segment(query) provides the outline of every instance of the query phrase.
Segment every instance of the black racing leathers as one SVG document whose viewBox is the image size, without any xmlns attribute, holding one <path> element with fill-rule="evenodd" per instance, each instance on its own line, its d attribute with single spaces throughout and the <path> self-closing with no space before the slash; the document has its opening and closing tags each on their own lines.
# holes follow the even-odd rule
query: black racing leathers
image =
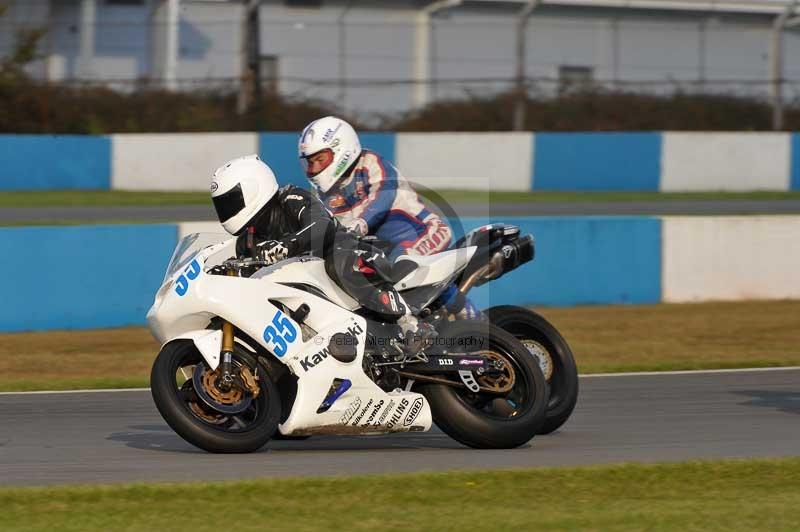
<svg viewBox="0 0 800 532">
<path fill-rule="evenodd" d="M 392 285 L 373 273 L 372 262 L 381 261 L 381 270 L 386 270 L 385 255 L 343 228 L 311 192 L 288 184 L 278 192 L 237 239 L 236 252 L 238 257 L 254 257 L 264 242 L 272 240 L 280 242 L 287 248 L 289 257 L 306 254 L 324 258 L 327 273 L 336 283 L 365 307 L 374 312 L 383 320 L 395 321 L 405 313 L 405 308 Z"/>
<path fill-rule="evenodd" d="M 238 238 L 236 249 L 237 256 L 251 256 L 257 244 L 269 240 L 279 241 L 287 247 L 290 256 L 309 253 L 323 258 L 334 241 L 334 236 L 338 226 L 326 209 L 309 191 L 288 184 L 279 190 L 266 206 L 254 218 L 251 223 Z"/>
</svg>

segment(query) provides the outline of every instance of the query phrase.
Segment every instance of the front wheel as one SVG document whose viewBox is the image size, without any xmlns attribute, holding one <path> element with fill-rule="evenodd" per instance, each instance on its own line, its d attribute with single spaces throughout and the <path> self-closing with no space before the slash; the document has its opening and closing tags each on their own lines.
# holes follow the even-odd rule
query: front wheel
<svg viewBox="0 0 800 532">
<path fill-rule="evenodd" d="M 476 393 L 463 386 L 455 386 L 447 384 L 419 383 L 416 387 L 429 401 L 434 421 L 443 431 L 454 439 L 468 446 L 478 448 L 513 448 L 528 442 L 536 435 L 544 421 L 547 402 L 547 385 L 540 369 L 517 339 L 497 327 L 485 322 L 468 320 L 457 320 L 446 324 L 439 332 L 439 338 L 446 341 L 450 352 L 472 353 L 502 361 L 506 370 L 498 377 L 478 376 L 476 381 L 482 386 Z"/>
<path fill-rule="evenodd" d="M 491 307 L 484 311 L 490 322 L 515 336 L 537 360 L 548 382 L 550 393 L 545 422 L 538 434 L 548 434 L 560 428 L 568 419 L 576 406 L 578 394 L 578 372 L 572 352 L 567 343 L 558 331 L 542 316 L 526 308 L 509 305 Z"/>
<path fill-rule="evenodd" d="M 237 378 L 234 386 L 226 390 L 220 388 L 217 372 L 210 369 L 191 340 L 176 340 L 164 346 L 154 362 L 150 379 L 152 397 L 159 412 L 171 428 L 189 443 L 209 452 L 218 453 L 244 453 L 259 450 L 273 435 L 277 429 L 281 412 L 280 398 L 277 387 L 269 377 L 264 367 L 238 345 L 234 347 L 232 359 Z"/>
</svg>

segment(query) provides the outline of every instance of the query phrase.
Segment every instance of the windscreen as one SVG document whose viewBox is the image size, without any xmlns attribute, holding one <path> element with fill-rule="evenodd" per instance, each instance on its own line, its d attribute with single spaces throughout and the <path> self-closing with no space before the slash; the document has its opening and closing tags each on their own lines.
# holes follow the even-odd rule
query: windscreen
<svg viewBox="0 0 800 532">
<path fill-rule="evenodd" d="M 222 233 L 193 233 L 182 238 L 178 243 L 172 256 L 164 279 L 165 281 L 173 275 L 178 270 L 182 268 L 189 263 L 192 258 L 200 251 L 209 246 L 231 239 L 230 235 Z"/>
</svg>

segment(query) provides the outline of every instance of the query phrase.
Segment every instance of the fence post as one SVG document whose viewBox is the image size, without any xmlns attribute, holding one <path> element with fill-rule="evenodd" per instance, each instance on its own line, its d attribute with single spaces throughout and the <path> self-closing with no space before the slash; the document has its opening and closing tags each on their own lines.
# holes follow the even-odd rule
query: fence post
<svg viewBox="0 0 800 532">
<path fill-rule="evenodd" d="M 784 114 L 783 103 L 783 33 L 784 29 L 800 23 L 800 17 L 790 18 L 794 13 L 798 0 L 794 0 L 774 21 L 771 39 L 770 77 L 772 92 L 772 102 L 773 106 L 772 121 L 772 130 L 779 131 L 783 129 Z"/>
<path fill-rule="evenodd" d="M 524 129 L 526 114 L 527 97 L 525 65 L 525 55 L 526 41 L 525 36 L 528 20 L 532 11 L 539 5 L 539 0 L 529 0 L 527 4 L 520 10 L 517 20 L 516 49 L 516 85 L 515 89 L 516 97 L 513 118 L 513 131 L 520 131 Z"/>
</svg>

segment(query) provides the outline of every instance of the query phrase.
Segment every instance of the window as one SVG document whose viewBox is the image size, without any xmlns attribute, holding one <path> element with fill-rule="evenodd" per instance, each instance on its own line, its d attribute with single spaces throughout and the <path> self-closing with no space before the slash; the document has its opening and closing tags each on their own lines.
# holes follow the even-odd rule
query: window
<svg viewBox="0 0 800 532">
<path fill-rule="evenodd" d="M 567 66 L 563 65 L 559 67 L 558 79 L 559 81 L 559 93 L 574 92 L 588 89 L 592 86 L 594 70 L 593 67 L 579 66 Z"/>
</svg>

